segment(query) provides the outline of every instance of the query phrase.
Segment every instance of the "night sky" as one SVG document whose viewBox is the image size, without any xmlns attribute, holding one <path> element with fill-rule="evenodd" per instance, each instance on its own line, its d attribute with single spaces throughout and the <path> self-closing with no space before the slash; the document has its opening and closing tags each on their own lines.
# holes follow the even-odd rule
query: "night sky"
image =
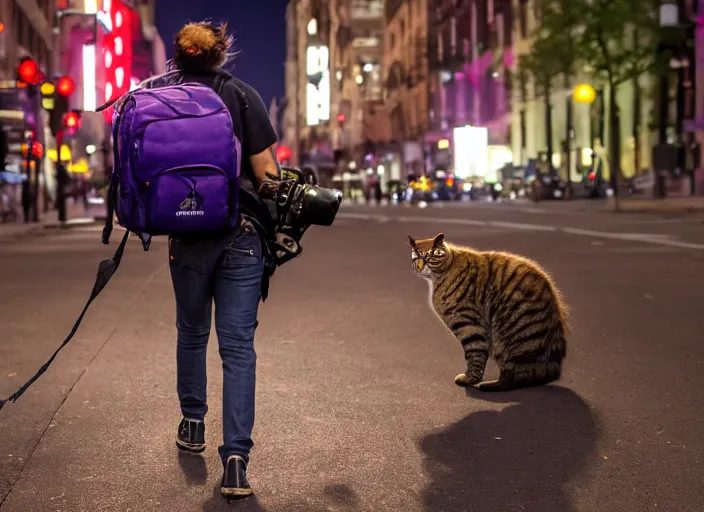
<svg viewBox="0 0 704 512">
<path fill-rule="evenodd" d="M 157 27 L 167 49 L 167 58 L 173 57 L 173 38 L 177 31 L 188 21 L 201 21 L 209 18 L 215 22 L 228 21 L 229 29 L 235 39 L 235 47 L 240 53 L 234 62 L 234 68 L 227 68 L 238 78 L 250 84 L 259 92 L 268 108 L 272 97 L 284 96 L 285 44 L 285 16 L 286 0 L 162 0 L 157 2 Z"/>
</svg>

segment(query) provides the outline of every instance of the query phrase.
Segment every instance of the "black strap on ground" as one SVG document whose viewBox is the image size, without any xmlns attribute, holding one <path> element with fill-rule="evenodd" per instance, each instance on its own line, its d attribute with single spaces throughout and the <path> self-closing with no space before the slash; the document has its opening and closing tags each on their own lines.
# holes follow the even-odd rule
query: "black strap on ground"
<svg viewBox="0 0 704 512">
<path fill-rule="evenodd" d="M 103 260 L 99 265 L 96 280 L 91 295 L 69 334 L 47 362 L 38 370 L 36 374 L 8 398 L 0 401 L 0 410 L 8 402 L 16 402 L 25 391 L 45 372 L 56 357 L 61 349 L 69 343 L 76 333 L 90 305 L 101 292 L 115 273 L 120 264 L 129 235 L 129 231 L 126 232 L 112 259 Z"/>
</svg>

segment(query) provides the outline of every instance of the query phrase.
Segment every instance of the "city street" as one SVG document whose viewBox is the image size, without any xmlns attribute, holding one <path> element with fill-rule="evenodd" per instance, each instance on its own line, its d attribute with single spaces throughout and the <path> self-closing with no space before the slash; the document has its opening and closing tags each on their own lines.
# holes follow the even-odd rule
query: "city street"
<svg viewBox="0 0 704 512">
<path fill-rule="evenodd" d="M 343 206 L 333 228 L 312 227 L 304 239 L 304 254 L 278 270 L 271 283 L 270 298 L 261 307 L 256 342 L 258 356 L 257 417 L 249 476 L 257 497 L 229 504 L 220 497 L 221 369 L 214 332 L 209 347 L 209 407 L 206 432 L 208 446 L 202 457 L 178 453 L 174 441 L 180 414 L 175 386 L 175 311 L 164 238 L 156 239 L 148 253 L 132 238 L 119 271 L 90 310 L 78 334 L 49 369 L 16 404 L 7 404 L 0 413 L 0 511 L 187 511 L 238 510 L 284 512 L 352 511 L 397 512 L 691 512 L 704 510 L 704 345 L 702 341 L 704 290 L 704 214 L 610 214 L 589 203 L 446 204 L 424 208 Z M 412 274 L 407 235 L 425 239 L 442 231 L 451 243 L 520 253 L 541 262 L 561 287 L 571 311 L 572 333 L 562 380 L 551 386 L 491 395 L 463 391 L 452 380 L 465 368 L 461 347 L 428 307 L 427 284 Z M 100 245 L 100 225 L 80 227 L 0 242 L 0 392 L 5 398 L 35 372 L 66 336 L 90 293 L 99 261 L 111 255 L 123 233 L 115 231 L 111 247 Z"/>
</svg>

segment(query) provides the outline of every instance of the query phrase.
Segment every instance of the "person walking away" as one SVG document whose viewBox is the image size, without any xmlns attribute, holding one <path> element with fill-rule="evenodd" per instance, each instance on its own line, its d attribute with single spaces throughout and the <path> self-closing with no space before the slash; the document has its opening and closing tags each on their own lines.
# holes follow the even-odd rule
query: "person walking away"
<svg viewBox="0 0 704 512">
<path fill-rule="evenodd" d="M 257 194 L 263 182 L 280 180 L 281 172 L 275 153 L 277 137 L 262 99 L 253 88 L 222 70 L 232 43 L 225 26 L 202 22 L 185 25 L 175 37 L 175 58 L 170 64 L 172 70 L 147 82 L 144 87 L 158 87 L 177 83 L 198 82 L 217 89 L 232 117 L 235 134 L 242 144 L 242 157 L 240 201 L 241 218 L 238 229 L 220 236 L 210 237 L 169 237 L 169 262 L 176 304 L 177 346 L 177 391 L 183 418 L 178 426 L 176 444 L 182 450 L 198 454 L 205 450 L 205 419 L 208 409 L 206 394 L 206 350 L 211 327 L 211 316 L 213 301 L 215 306 L 215 324 L 223 373 L 222 407 L 223 439 L 218 451 L 224 467 L 220 491 L 226 498 L 248 496 L 253 493 L 246 475 L 253 442 L 251 438 L 255 416 L 255 397 L 256 357 L 254 341 L 261 290 L 265 280 L 265 257 L 268 253 L 261 228 L 272 224 L 270 212 Z"/>
</svg>

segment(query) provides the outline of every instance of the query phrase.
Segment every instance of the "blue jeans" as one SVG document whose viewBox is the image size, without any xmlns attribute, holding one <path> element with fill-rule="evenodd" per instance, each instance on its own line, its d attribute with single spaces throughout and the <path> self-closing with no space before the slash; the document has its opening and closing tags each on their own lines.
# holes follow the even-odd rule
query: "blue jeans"
<svg viewBox="0 0 704 512">
<path fill-rule="evenodd" d="M 238 454 L 246 460 L 253 445 L 251 438 L 255 414 L 255 389 L 256 357 L 254 342 L 264 265 L 260 240 L 251 224 L 245 222 L 235 235 L 218 242 L 189 242 L 173 239 L 169 241 L 170 266 L 177 307 L 177 390 L 184 418 L 203 419 L 207 412 L 207 395 L 206 352 L 210 332 L 213 300 L 215 304 L 215 324 L 223 370 L 223 445 L 218 448 L 223 462 L 231 455 Z"/>
</svg>

